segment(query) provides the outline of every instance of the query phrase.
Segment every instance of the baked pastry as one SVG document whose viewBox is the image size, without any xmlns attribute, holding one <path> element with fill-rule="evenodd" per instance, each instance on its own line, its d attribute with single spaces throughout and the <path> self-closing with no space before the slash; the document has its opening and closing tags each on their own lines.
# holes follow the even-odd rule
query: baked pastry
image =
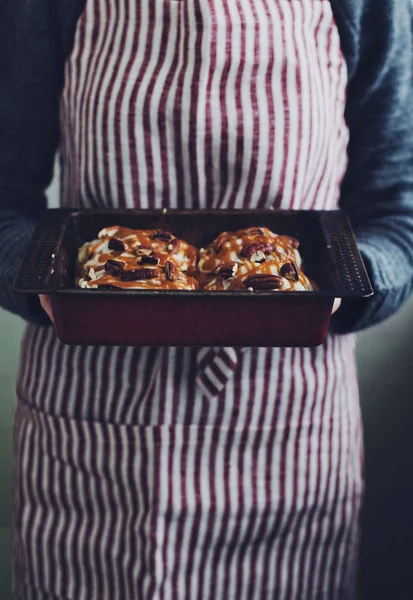
<svg viewBox="0 0 413 600">
<path fill-rule="evenodd" d="M 233 232 L 223 232 L 205 249 L 200 249 L 200 259 L 198 264 L 199 278 L 206 291 L 224 290 L 281 291 L 304 291 L 314 289 L 314 285 L 301 270 L 302 262 L 299 250 L 299 242 L 294 238 L 284 235 L 278 235 L 263 227 L 253 227 Z"/>
<path fill-rule="evenodd" d="M 197 266 L 198 250 L 184 241 L 177 238 L 171 233 L 161 230 L 135 230 L 117 226 L 101 229 L 97 239 L 86 243 L 78 250 L 76 285 L 81 288 L 88 289 L 145 289 L 194 290 L 200 286 L 194 276 Z"/>
</svg>

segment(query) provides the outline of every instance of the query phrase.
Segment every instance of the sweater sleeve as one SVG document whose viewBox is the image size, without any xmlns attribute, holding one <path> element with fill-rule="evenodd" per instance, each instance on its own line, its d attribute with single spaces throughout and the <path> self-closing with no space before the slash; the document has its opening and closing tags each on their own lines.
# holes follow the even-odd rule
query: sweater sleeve
<svg viewBox="0 0 413 600">
<path fill-rule="evenodd" d="M 24 252 L 40 214 L 46 209 L 45 190 L 52 178 L 55 154 L 58 140 L 58 107 L 62 76 L 61 48 L 59 44 L 57 21 L 53 0 L 3 0 L 0 9 L 0 305 L 30 321 L 48 322 L 36 298 L 29 299 L 13 292 L 12 285 L 21 257 Z"/>
<path fill-rule="evenodd" d="M 413 290 L 413 112 L 412 108 L 413 90 L 413 3 L 409 0 L 365 0 L 359 30 L 354 36 L 359 38 L 357 64 L 348 86 L 346 117 L 350 132 L 348 171 L 342 184 L 341 207 L 348 214 L 354 228 L 359 248 L 365 261 L 375 292 L 374 297 L 360 301 L 344 301 L 341 308 L 332 318 L 332 329 L 337 333 L 356 331 L 381 322 L 396 312 Z"/>
</svg>

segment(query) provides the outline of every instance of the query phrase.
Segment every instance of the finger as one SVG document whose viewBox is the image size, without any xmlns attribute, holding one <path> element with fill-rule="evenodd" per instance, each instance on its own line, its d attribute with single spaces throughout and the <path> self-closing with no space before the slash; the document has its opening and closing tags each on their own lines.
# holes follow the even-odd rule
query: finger
<svg viewBox="0 0 413 600">
<path fill-rule="evenodd" d="M 336 298 L 334 301 L 332 312 L 333 315 L 337 310 L 338 310 L 340 306 L 342 301 L 341 298 Z"/>
<path fill-rule="evenodd" d="M 39 295 L 40 303 L 43 309 L 47 314 L 52 322 L 54 323 L 54 321 L 51 303 L 50 298 L 48 295 Z"/>
</svg>

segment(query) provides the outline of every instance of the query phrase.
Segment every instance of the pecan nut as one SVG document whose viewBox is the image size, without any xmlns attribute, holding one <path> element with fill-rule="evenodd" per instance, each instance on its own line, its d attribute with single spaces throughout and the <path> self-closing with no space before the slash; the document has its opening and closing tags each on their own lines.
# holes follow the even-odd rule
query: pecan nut
<svg viewBox="0 0 413 600">
<path fill-rule="evenodd" d="M 287 262 L 282 265 L 280 269 L 280 272 L 282 276 L 291 281 L 296 282 L 299 280 L 299 273 L 296 264 L 293 262 Z"/>
<path fill-rule="evenodd" d="M 227 239 L 227 232 L 223 232 L 214 240 L 213 245 L 216 255 L 220 252 L 224 244 Z"/>
<path fill-rule="evenodd" d="M 109 273 L 111 275 L 115 277 L 120 277 L 124 269 L 124 268 L 123 264 L 119 261 L 113 259 L 109 259 L 105 264 L 105 271 Z"/>
<path fill-rule="evenodd" d="M 165 242 L 169 242 L 173 237 L 172 233 L 166 231 L 158 230 L 160 231 L 155 231 L 152 235 L 152 239 L 161 241 Z"/>
<path fill-rule="evenodd" d="M 148 255 L 143 255 L 139 257 L 138 258 L 138 264 L 144 264 L 153 265 L 155 266 L 159 264 L 160 260 L 160 259 L 155 256 L 153 252 L 152 254 Z"/>
<path fill-rule="evenodd" d="M 283 286 L 283 282 L 281 277 L 269 274 L 255 274 L 246 278 L 243 282 L 246 288 L 251 288 L 258 291 L 269 291 L 279 289 Z"/>
<path fill-rule="evenodd" d="M 239 265 L 235 262 L 229 261 L 228 262 L 224 262 L 217 266 L 213 273 L 220 276 L 225 279 L 229 279 L 233 277 L 234 277 L 238 270 Z"/>
<path fill-rule="evenodd" d="M 112 237 L 109 242 L 107 247 L 111 250 L 115 251 L 124 252 L 125 250 L 125 246 L 122 240 L 118 239 L 119 238 Z"/>
<path fill-rule="evenodd" d="M 151 279 L 159 277 L 160 273 L 159 269 L 153 268 L 142 268 L 138 269 L 134 269 L 125 271 L 121 274 L 121 281 L 129 281 L 144 280 Z"/>
<path fill-rule="evenodd" d="M 168 245 L 167 247 L 168 251 L 172 253 L 176 253 L 179 251 L 180 245 L 180 240 L 176 238 L 174 238 Z"/>
<path fill-rule="evenodd" d="M 272 254 L 270 253 L 274 251 L 274 244 L 257 242 L 257 243 L 250 244 L 243 247 L 241 251 L 240 256 L 251 259 L 253 255 L 258 254 L 256 253 L 261 252 L 266 255 Z"/>
<path fill-rule="evenodd" d="M 300 242 L 296 239 L 290 236 L 288 236 L 288 241 L 289 239 L 290 244 L 294 249 L 298 249 L 300 245 Z"/>
<path fill-rule="evenodd" d="M 165 270 L 166 276 L 169 281 L 175 281 L 181 278 L 181 274 L 177 266 L 171 261 L 166 261 L 165 266 Z"/>
<path fill-rule="evenodd" d="M 264 231 L 260 228 L 249 228 L 245 230 L 248 235 L 255 236 L 264 235 Z"/>
</svg>

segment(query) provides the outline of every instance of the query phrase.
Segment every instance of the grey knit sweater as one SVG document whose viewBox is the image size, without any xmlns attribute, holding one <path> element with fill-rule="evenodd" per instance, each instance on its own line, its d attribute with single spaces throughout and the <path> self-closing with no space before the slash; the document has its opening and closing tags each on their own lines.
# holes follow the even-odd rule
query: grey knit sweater
<svg viewBox="0 0 413 600">
<path fill-rule="evenodd" d="M 331 0 L 349 73 L 346 118 L 350 130 L 349 165 L 342 187 L 340 204 L 350 217 L 376 293 L 370 300 L 345 302 L 333 319 L 333 330 L 338 333 L 355 331 L 382 321 L 396 311 L 408 297 L 413 287 L 413 6 L 412 0 Z M 59 98 L 63 84 L 64 64 L 72 45 L 77 21 L 86 0 L 2 0 L 0 6 L 0 305 L 32 322 L 48 323 L 36 298 L 29 300 L 12 292 L 12 282 L 22 255 L 37 221 L 46 207 L 45 190 L 51 179 L 59 137 Z"/>
</svg>

